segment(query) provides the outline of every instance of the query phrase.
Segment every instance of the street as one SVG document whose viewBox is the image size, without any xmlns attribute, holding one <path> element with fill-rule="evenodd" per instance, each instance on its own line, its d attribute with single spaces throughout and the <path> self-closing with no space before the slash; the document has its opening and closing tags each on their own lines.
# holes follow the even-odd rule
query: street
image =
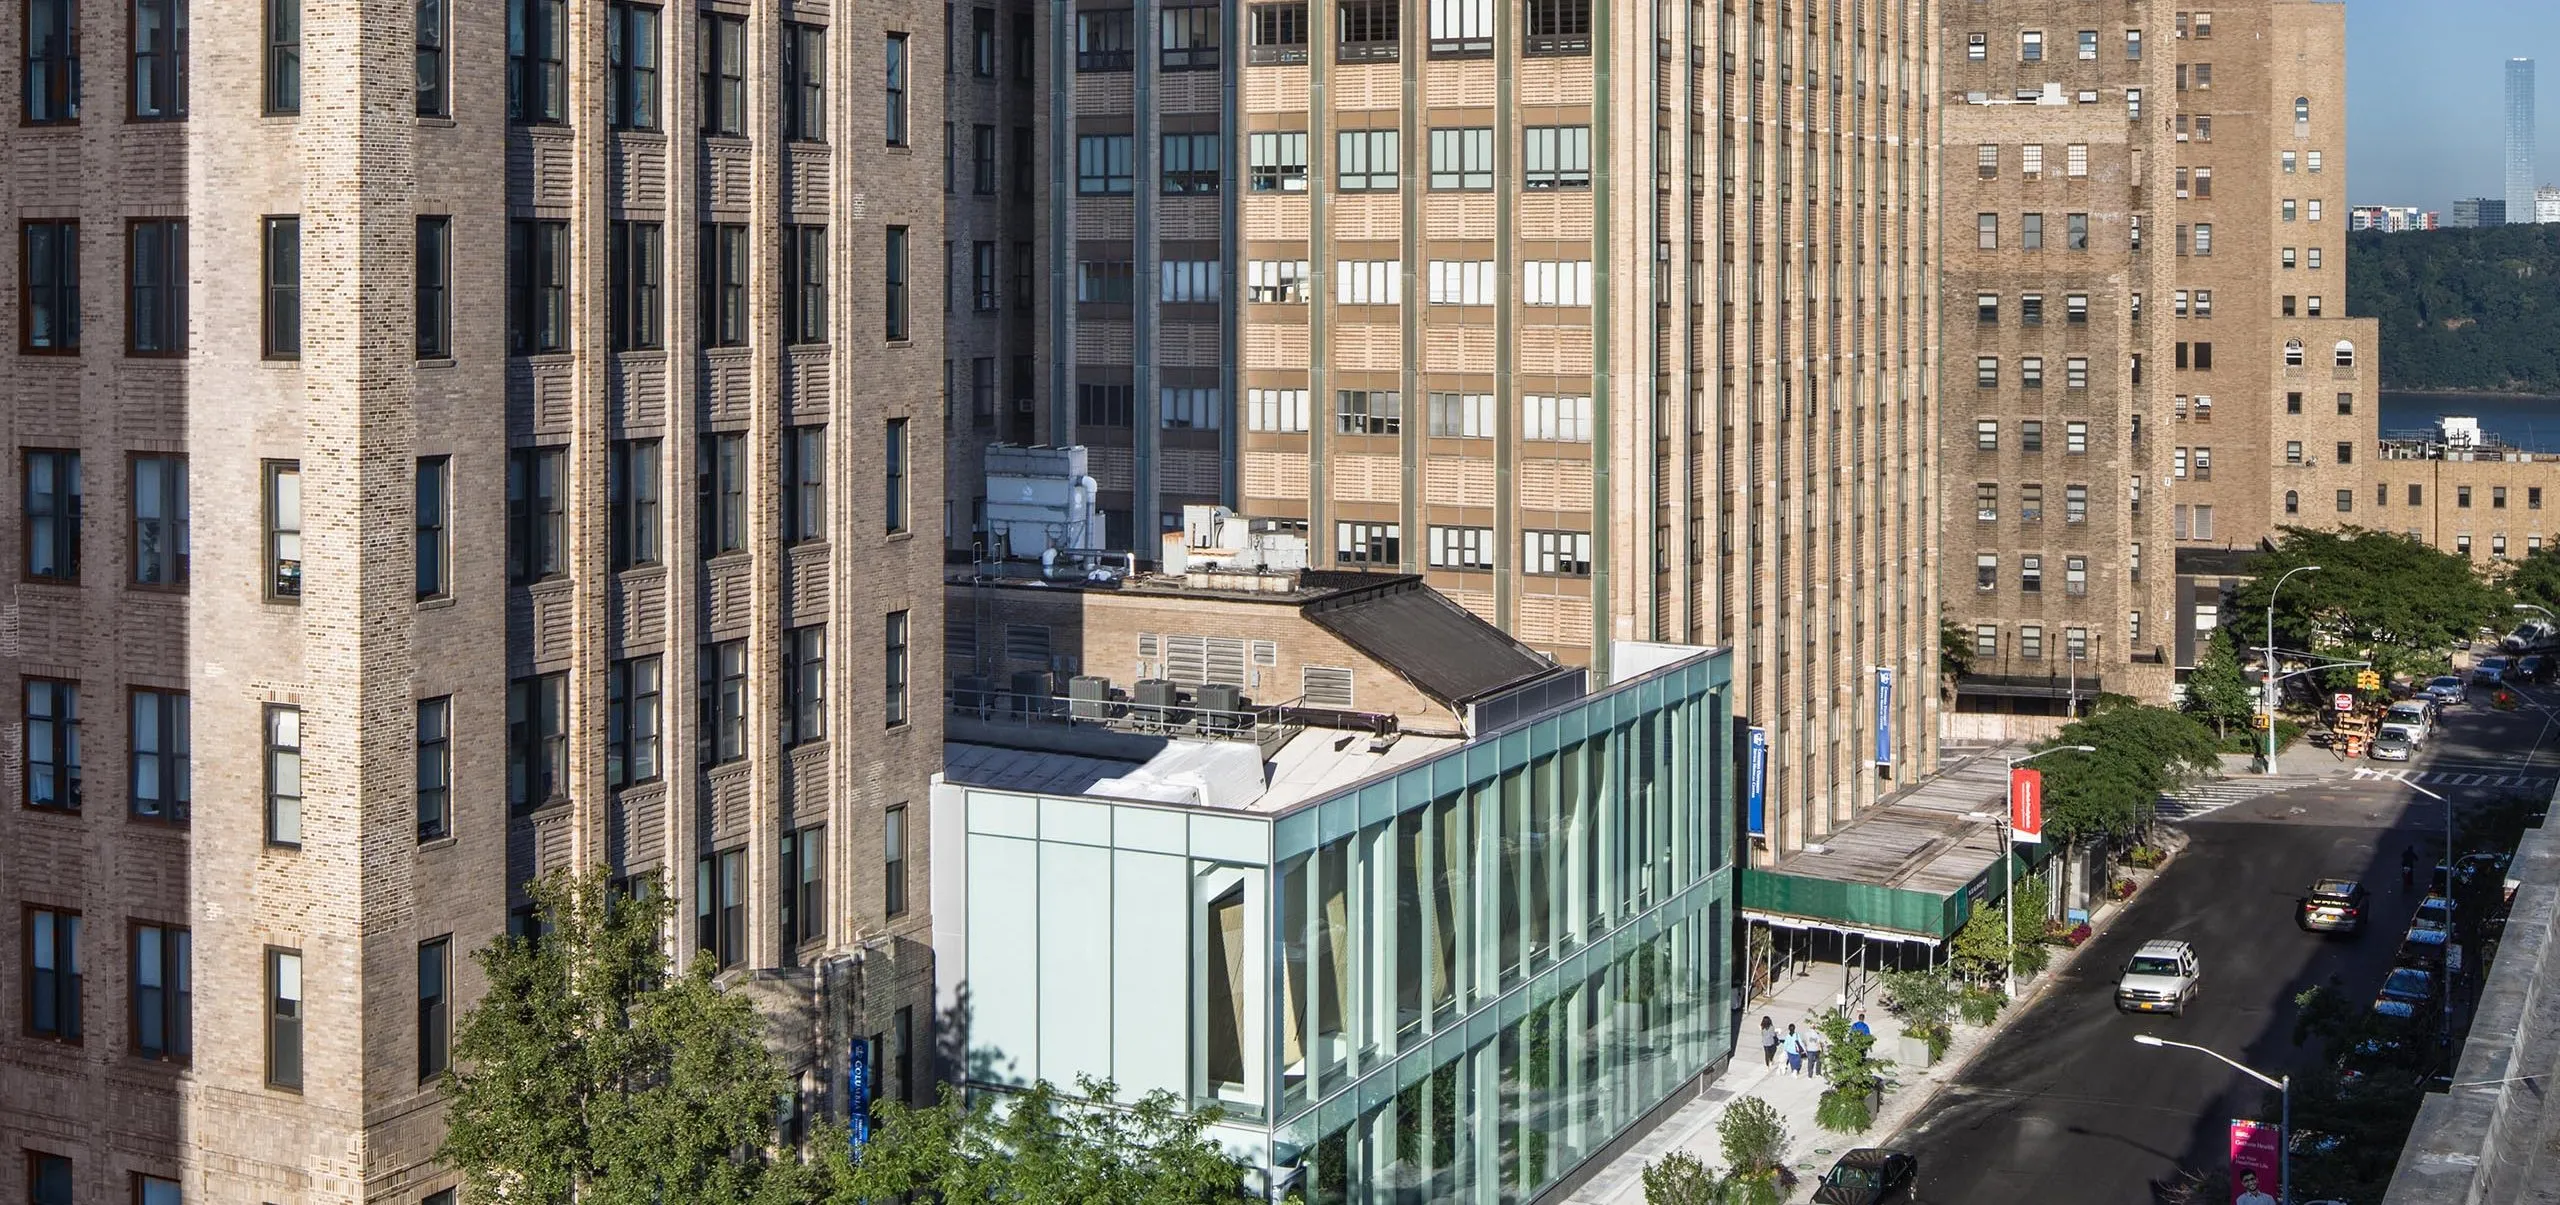
<svg viewBox="0 0 2560 1205">
<path fill-rule="evenodd" d="M 2156 1205 L 2156 1190 L 2226 1164 L 2225 1127 L 2231 1118 L 2276 1118 L 2272 1092 L 2202 1053 L 2136 1045 L 2141 1032 L 2208 1047 L 2272 1075 L 2303 1069 L 2313 1052 L 2292 1045 L 2296 992 L 2337 978 L 2350 998 L 2369 999 L 2391 962 L 2396 943 L 2442 844 L 2444 805 L 2385 777 L 2342 777 L 2227 807 L 2185 822 L 2189 846 L 2023 1015 L 2018 1016 L 1894 1145 L 1919 1155 L 1918 1200 L 1933 1202 L 2072 1202 L 2076 1205 Z M 2536 687 L 2527 706 L 2506 714 L 2490 709 L 2485 691 L 2447 712 L 2433 739 L 2410 764 L 2362 763 L 2462 802 L 2529 791 L 2547 795 L 2560 769 L 2552 712 L 2543 709 L 2560 691 Z M 2137 946 L 2156 937 L 2190 941 L 2203 963 L 2200 998 L 2184 1018 L 2119 1015 L 2112 1004 L 2116 976 Z M 2372 921 L 2351 938 L 2304 933 L 2293 922 L 2294 901 L 2310 880 L 2329 875 L 2360 877 L 2373 893 Z M 2401 888 L 2401 851 L 2414 843 L 2421 867 L 2417 891 Z"/>
</svg>

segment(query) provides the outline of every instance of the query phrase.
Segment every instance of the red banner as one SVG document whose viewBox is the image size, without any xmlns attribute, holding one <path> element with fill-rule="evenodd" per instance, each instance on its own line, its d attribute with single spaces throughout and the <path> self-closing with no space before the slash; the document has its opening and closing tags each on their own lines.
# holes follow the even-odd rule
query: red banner
<svg viewBox="0 0 2560 1205">
<path fill-rule="evenodd" d="M 2011 820 L 2014 840 L 2024 843 L 2041 843 L 2043 790 L 2041 771 L 2030 768 L 2012 767 L 2009 788 Z"/>
<path fill-rule="evenodd" d="M 2276 1195 L 2280 1188 L 2280 1136 L 2278 1127 L 2263 1122 L 2234 1119 L 2229 1125 L 2229 1146 L 2233 1205 L 2277 1205 Z"/>
</svg>

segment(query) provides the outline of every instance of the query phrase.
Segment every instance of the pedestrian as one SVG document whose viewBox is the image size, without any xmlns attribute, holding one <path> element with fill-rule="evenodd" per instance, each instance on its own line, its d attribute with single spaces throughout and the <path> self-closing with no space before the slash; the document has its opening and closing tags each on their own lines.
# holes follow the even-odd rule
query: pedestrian
<svg viewBox="0 0 2560 1205">
<path fill-rule="evenodd" d="M 1821 1074 L 1820 1065 L 1824 1047 L 1818 1030 L 1807 1029 L 1802 1036 L 1803 1058 L 1805 1073 L 1809 1076 L 1818 1078 Z"/>
<path fill-rule="evenodd" d="M 2417 858 L 2414 844 L 2404 846 L 2401 864 L 2404 891 L 2411 889 L 2414 884 L 2414 874 Z"/>
<path fill-rule="evenodd" d="M 1790 1075 L 1800 1074 L 1803 1066 L 1803 1049 L 1802 1040 L 1794 1024 L 1789 1024 L 1781 1044 L 1785 1055 L 1787 1071 Z"/>
<path fill-rule="evenodd" d="M 1764 1015 L 1760 1023 L 1760 1035 L 1764 1056 L 1764 1069 L 1773 1065 L 1780 1042 L 1780 1038 L 1771 1017 Z"/>
<path fill-rule="evenodd" d="M 1856 1019 L 1850 1028 L 1852 1032 L 1864 1036 L 1872 1036 L 1872 1031 L 1869 1025 L 1865 1011 L 1861 1010 L 1856 1014 Z"/>
</svg>

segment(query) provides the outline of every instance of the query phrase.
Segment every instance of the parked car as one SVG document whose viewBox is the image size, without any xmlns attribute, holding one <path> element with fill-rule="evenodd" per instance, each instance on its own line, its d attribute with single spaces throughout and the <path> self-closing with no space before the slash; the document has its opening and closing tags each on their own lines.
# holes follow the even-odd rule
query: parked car
<svg viewBox="0 0 2560 1205">
<path fill-rule="evenodd" d="M 2355 1043 L 2337 1057 L 2334 1066 L 2341 1083 L 2352 1085 L 2379 1073 L 2408 1073 L 2415 1057 L 2424 1051 L 2420 1044 L 2404 1036 L 2382 1034 L 2365 1038 Z"/>
<path fill-rule="evenodd" d="M 2441 706 L 2458 705 L 2463 699 L 2464 685 L 2462 679 L 2456 676 L 2447 675 L 2430 678 L 2425 686 L 2426 693 Z"/>
<path fill-rule="evenodd" d="M 2118 1009 L 2127 1012 L 2166 1012 L 2180 1017 L 2196 995 L 2200 982 L 2200 966 L 2194 949 L 2185 941 L 2151 940 L 2140 947 L 2123 970 L 2115 996 Z"/>
<path fill-rule="evenodd" d="M 2434 998 L 2434 976 L 2427 971 L 2411 967 L 2395 967 L 2386 977 L 2373 1006 L 2373 1012 L 2386 1017 L 2404 1019 L 2413 1017 Z"/>
<path fill-rule="evenodd" d="M 2473 666 L 2470 680 L 2473 685 L 2496 687 L 2504 684 L 2506 671 L 2511 662 L 2508 658 L 2501 656 L 2484 657 Z"/>
<path fill-rule="evenodd" d="M 2560 642 L 2560 629 L 2556 629 L 2551 622 L 2543 620 L 2531 620 L 2521 625 L 2502 640 L 2500 647 L 2504 651 L 2512 653 L 2536 652 L 2550 647 L 2556 642 Z"/>
<path fill-rule="evenodd" d="M 2395 966 L 2411 967 L 2432 972 L 2442 969 L 2452 936 L 2449 930 L 2421 925 L 2414 925 L 2407 930 L 2394 958 Z"/>
<path fill-rule="evenodd" d="M 1904 1151 L 1881 1148 L 1857 1148 L 1844 1153 L 1818 1184 L 1811 1200 L 1822 1205 L 1879 1205 L 1884 1202 L 1908 1200 L 1916 1177 L 1917 1157 Z"/>
<path fill-rule="evenodd" d="M 2369 900 L 2367 890 L 2354 879 L 2330 878 L 2315 881 L 2297 902 L 2297 925 L 2307 931 L 2354 933 L 2361 930 Z"/>
<path fill-rule="evenodd" d="M 2439 929 L 2449 932 L 2455 928 L 2456 907 L 2447 895 L 2432 893 L 2422 899 L 2413 915 L 2412 926 Z"/>
<path fill-rule="evenodd" d="M 2373 760 L 2396 761 L 2409 761 L 2416 748 L 2404 734 L 2386 734 L 2375 741 L 2369 748 L 2369 755 Z"/>
<path fill-rule="evenodd" d="M 2389 722 L 2414 724 L 2430 731 L 2438 721 L 2439 707 L 2430 699 L 2419 698 L 2394 702 L 2387 708 L 2384 719 Z"/>
</svg>

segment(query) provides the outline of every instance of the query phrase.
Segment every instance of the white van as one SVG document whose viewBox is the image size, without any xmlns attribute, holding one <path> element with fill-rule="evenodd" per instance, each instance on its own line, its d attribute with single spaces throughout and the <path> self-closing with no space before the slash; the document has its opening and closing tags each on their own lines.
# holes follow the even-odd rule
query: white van
<svg viewBox="0 0 2560 1205">
<path fill-rule="evenodd" d="M 2434 708 L 2429 702 L 2414 699 L 2392 703 L 2385 716 L 2385 722 L 2413 725 L 2423 732 L 2432 732 Z"/>
</svg>

